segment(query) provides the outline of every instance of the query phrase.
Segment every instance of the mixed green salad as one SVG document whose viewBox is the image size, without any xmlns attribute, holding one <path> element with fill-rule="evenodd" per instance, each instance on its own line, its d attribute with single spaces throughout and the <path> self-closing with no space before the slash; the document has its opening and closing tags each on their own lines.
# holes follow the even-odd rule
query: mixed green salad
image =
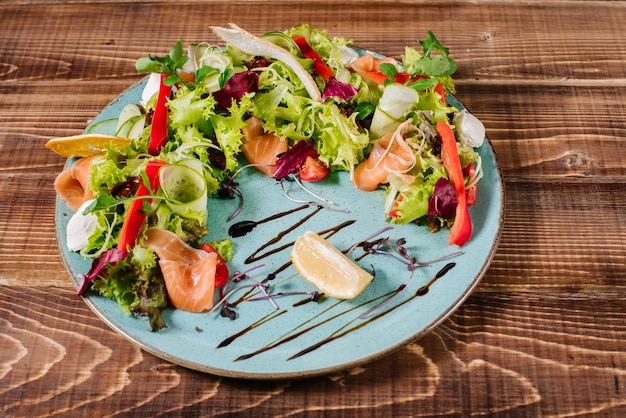
<svg viewBox="0 0 626 418">
<path fill-rule="evenodd" d="M 357 188 L 369 189 L 361 184 L 371 182 L 371 174 L 383 175 L 372 184 L 386 191 L 385 217 L 392 223 L 416 222 L 435 231 L 450 228 L 450 244 L 461 246 L 471 237 L 471 222 L 466 208 L 475 201 L 477 184 L 482 174 L 479 154 L 475 150 L 485 138 L 484 127 L 472 114 L 448 104 L 447 96 L 455 92 L 452 77 L 457 65 L 431 31 L 413 47 L 407 47 L 399 62 L 351 46 L 352 40 L 329 36 L 327 32 L 305 25 L 256 37 L 233 25 L 229 28 L 214 28 L 215 33 L 225 41 L 225 45 L 193 44 L 184 48 L 182 40 L 176 43 L 166 56 L 144 56 L 135 63 L 138 72 L 150 74 L 140 102 L 125 106 L 115 123 L 115 136 L 130 139 L 127 143 L 106 145 L 103 152 L 90 162 L 86 188 L 90 193 L 68 224 L 68 248 L 94 260 L 91 270 L 83 275 L 80 292 L 90 289 L 114 300 L 126 311 L 149 316 L 154 331 L 165 326 L 159 313 L 169 304 L 168 293 L 155 249 L 142 244 L 147 228 L 159 228 L 173 233 L 188 246 L 218 254 L 223 268 L 234 252 L 229 239 L 207 243 L 207 198 L 237 198 L 234 179 L 244 159 L 256 168 L 270 168 L 269 174 L 276 179 L 296 176 L 305 181 L 323 181 L 328 172 L 346 171 Z M 285 145 L 286 150 L 268 161 L 263 146 L 242 156 L 247 130 L 254 120 L 264 135 L 271 135 Z M 214 286 L 225 286 L 229 271 L 218 268 Z M 103 126 L 92 126 L 87 133 L 96 131 Z"/>
</svg>

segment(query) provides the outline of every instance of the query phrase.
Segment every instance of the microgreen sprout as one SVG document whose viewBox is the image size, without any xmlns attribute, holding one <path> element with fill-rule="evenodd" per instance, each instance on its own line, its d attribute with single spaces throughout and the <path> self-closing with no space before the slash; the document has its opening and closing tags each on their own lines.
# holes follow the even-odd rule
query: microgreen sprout
<svg viewBox="0 0 626 418">
<path fill-rule="evenodd" d="M 394 294 L 359 316 L 362 319 L 366 318 L 376 311 L 389 304 L 400 297 L 409 287 L 414 277 L 414 273 L 417 268 L 425 267 L 437 262 L 461 255 L 463 251 L 457 251 L 452 253 L 429 261 L 423 262 L 418 261 L 415 257 L 410 255 L 405 245 L 407 241 L 403 238 L 399 238 L 394 242 L 388 237 L 371 240 L 375 237 L 392 228 L 393 227 L 386 227 L 379 230 L 358 242 L 348 249 L 347 254 L 349 254 L 357 248 L 362 248 L 365 254 L 376 254 L 385 255 L 405 264 L 410 272 L 410 276 L 406 283 L 402 284 Z"/>
<path fill-rule="evenodd" d="M 249 273 L 265 265 L 258 265 L 244 272 L 235 272 L 233 275 L 223 287 L 220 294 L 221 298 L 208 312 L 210 314 L 218 310 L 219 308 L 221 316 L 230 318 L 232 320 L 236 319 L 236 312 L 230 308 L 234 306 L 228 302 L 229 298 L 238 291 L 248 288 L 259 288 L 264 294 L 266 299 L 270 301 L 275 310 L 280 309 L 268 292 L 270 285 L 264 281 L 261 282 L 249 276 Z M 230 290 L 228 290 L 232 284 L 238 284 Z M 239 284 L 244 281 L 249 283 Z"/>
<path fill-rule="evenodd" d="M 248 299 L 248 301 L 257 301 L 270 299 L 278 297 L 301 295 L 308 296 L 306 301 L 317 301 L 321 298 L 322 294 L 317 291 L 303 291 L 301 292 L 281 292 L 263 295 Z"/>
<path fill-rule="evenodd" d="M 219 197 L 224 198 L 233 199 L 237 194 L 240 202 L 238 208 L 229 216 L 228 221 L 232 221 L 242 210 L 244 205 L 244 198 L 239 188 L 239 183 L 234 180 L 240 172 L 241 173 L 245 169 L 253 167 L 261 167 L 272 166 L 268 164 L 248 164 L 241 167 L 237 170 L 224 181 L 220 186 L 218 193 Z"/>
<path fill-rule="evenodd" d="M 328 199 L 319 196 L 304 186 L 298 178 L 294 176 L 286 176 L 280 180 L 281 188 L 283 195 L 289 200 L 295 203 L 301 203 L 309 205 L 313 205 L 332 211 L 345 213 L 349 213 L 350 211 L 346 209 L 332 207 L 332 205 L 336 205 L 336 203 Z M 284 182 L 285 180 L 289 181 L 293 181 L 297 184 L 306 192 L 317 199 L 324 203 L 317 202 L 299 199 L 294 198 L 289 195 L 285 188 Z"/>
</svg>

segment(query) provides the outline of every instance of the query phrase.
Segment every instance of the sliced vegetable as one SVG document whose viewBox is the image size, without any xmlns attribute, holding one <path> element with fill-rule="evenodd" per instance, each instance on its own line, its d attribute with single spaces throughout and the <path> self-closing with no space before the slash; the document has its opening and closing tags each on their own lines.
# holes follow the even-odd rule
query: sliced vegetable
<svg viewBox="0 0 626 418">
<path fill-rule="evenodd" d="M 223 286 L 227 282 L 229 275 L 229 273 L 227 265 L 224 259 L 216 249 L 210 244 L 206 242 L 202 244 L 200 249 L 208 253 L 215 253 L 217 256 L 217 260 L 215 278 L 215 282 L 214 286 L 219 287 Z"/>
<path fill-rule="evenodd" d="M 198 160 L 191 159 L 182 161 L 176 164 L 168 164 L 159 170 L 159 178 L 158 183 L 168 199 L 166 203 L 170 210 L 175 213 L 187 218 L 197 218 L 201 224 L 206 223 L 207 214 L 207 186 L 204 178 L 202 174 L 202 166 L 197 164 Z"/>
<path fill-rule="evenodd" d="M 329 172 L 328 167 L 322 162 L 319 159 L 308 156 L 305 161 L 303 165 L 299 168 L 298 173 L 299 178 L 304 181 L 311 182 L 315 182 L 321 180 L 327 176 Z"/>
<path fill-rule="evenodd" d="M 309 157 L 318 158 L 318 154 L 314 148 L 314 141 L 310 140 L 299 141 L 288 150 L 280 155 L 276 162 L 276 166 L 274 172 L 274 177 L 279 180 L 290 174 L 296 173 Z"/>
<path fill-rule="evenodd" d="M 370 129 L 370 132 L 373 138 L 380 138 L 386 134 L 395 130 L 404 119 L 404 117 L 419 100 L 418 92 L 412 88 L 401 84 L 391 84 L 386 87 L 382 96 L 374 113 Z"/>
<path fill-rule="evenodd" d="M 448 173 L 450 182 L 455 189 L 457 200 L 455 219 L 450 231 L 449 240 L 449 244 L 461 246 L 468 241 L 472 233 L 472 226 L 468 208 L 468 204 L 465 189 L 464 179 L 457 148 L 455 135 L 450 126 L 445 121 L 438 121 L 436 127 L 438 133 L 441 139 L 441 153 L 444 166 Z"/>
<path fill-rule="evenodd" d="M 478 189 L 478 183 L 474 182 L 473 184 L 469 185 L 466 189 L 467 200 L 468 206 L 473 206 L 476 202 L 477 195 Z M 471 163 L 463 169 L 463 173 L 465 177 L 472 178 L 476 175 L 476 165 L 473 163 Z"/>
<path fill-rule="evenodd" d="M 305 58 L 313 60 L 313 66 L 315 73 L 322 77 L 327 83 L 334 77 L 334 73 L 332 69 L 325 63 L 315 50 L 310 46 L 308 42 L 304 36 L 298 36 L 293 38 L 294 41 L 299 48 Z"/>
<path fill-rule="evenodd" d="M 82 280 L 77 293 L 79 296 L 87 289 L 89 285 L 108 265 L 125 259 L 128 255 L 127 251 L 116 249 L 110 249 L 106 251 L 98 258 L 93 260 L 90 270 L 85 274 L 80 274 L 78 278 Z"/>
<path fill-rule="evenodd" d="M 167 119 L 168 115 L 167 102 L 171 94 L 172 86 L 165 85 L 164 81 L 167 77 L 167 74 L 161 74 L 160 79 L 160 86 L 156 105 L 154 109 L 154 114 L 152 120 L 152 124 L 148 148 L 148 152 L 152 155 L 158 155 L 162 147 L 167 141 L 168 130 L 167 129 Z"/>
<path fill-rule="evenodd" d="M 121 250 L 126 250 L 134 246 L 145 221 L 146 215 L 144 208 L 145 199 L 138 199 L 130 202 L 125 219 L 119 234 L 117 248 Z M 149 184 L 147 185 L 143 182 L 141 182 L 135 195 L 137 197 L 146 196 L 156 191 L 159 187 L 159 169 L 167 163 L 160 161 L 150 161 L 147 166 L 145 171 Z M 147 199 L 148 203 L 151 202 L 151 199 Z"/>
</svg>

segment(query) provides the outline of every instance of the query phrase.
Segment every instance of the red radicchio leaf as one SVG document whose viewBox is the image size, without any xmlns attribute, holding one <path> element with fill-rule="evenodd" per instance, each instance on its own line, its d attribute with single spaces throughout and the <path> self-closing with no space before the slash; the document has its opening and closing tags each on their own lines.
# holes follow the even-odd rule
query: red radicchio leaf
<svg viewBox="0 0 626 418">
<path fill-rule="evenodd" d="M 322 103 L 329 97 L 337 97 L 346 101 L 350 100 L 354 96 L 360 91 L 349 84 L 339 81 L 333 77 L 327 84 L 322 96 Z"/>
<path fill-rule="evenodd" d="M 238 101 L 248 92 L 258 92 L 258 80 L 259 76 L 256 72 L 248 71 L 243 71 L 235 74 L 229 78 L 221 89 L 213 93 L 218 105 L 219 110 L 227 110 L 231 105 L 233 100 Z"/>
<path fill-rule="evenodd" d="M 301 140 L 288 150 L 280 155 L 276 163 L 276 167 L 274 173 L 274 177 L 279 180 L 290 174 L 297 172 L 298 170 L 304 163 L 309 156 L 313 158 L 318 158 L 319 156 L 314 147 L 314 141 L 310 140 Z"/>
<path fill-rule="evenodd" d="M 439 178 L 435 184 L 434 192 L 429 201 L 429 208 L 427 214 L 429 216 L 435 216 L 447 219 L 451 219 L 455 217 L 457 204 L 456 193 L 451 183 L 446 178 Z"/>
<path fill-rule="evenodd" d="M 102 271 L 109 264 L 124 260 L 128 255 L 128 251 L 121 250 L 113 248 L 106 251 L 98 258 L 93 261 L 90 269 L 87 274 L 79 274 L 78 276 L 82 281 L 77 294 L 80 295 L 86 290 L 88 286 Z"/>
</svg>

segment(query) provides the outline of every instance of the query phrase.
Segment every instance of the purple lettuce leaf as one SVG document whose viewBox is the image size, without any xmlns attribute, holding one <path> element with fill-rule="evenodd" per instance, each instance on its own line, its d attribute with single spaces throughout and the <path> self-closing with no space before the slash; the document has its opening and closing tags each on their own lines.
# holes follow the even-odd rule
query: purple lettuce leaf
<svg viewBox="0 0 626 418">
<path fill-rule="evenodd" d="M 322 95 L 322 103 L 329 97 L 337 97 L 346 101 L 350 100 L 354 96 L 360 91 L 351 85 L 343 82 L 339 81 L 333 77 L 327 84 L 325 89 Z"/>
<path fill-rule="evenodd" d="M 310 140 L 301 140 L 288 150 L 280 155 L 276 163 L 276 167 L 274 173 L 274 177 L 279 180 L 290 174 L 296 173 L 306 160 L 310 156 L 314 158 L 318 158 L 318 154 L 314 148 L 314 141 Z"/>
<path fill-rule="evenodd" d="M 235 74 L 227 80 L 221 89 L 213 93 L 213 95 L 217 102 L 219 110 L 227 110 L 231 105 L 233 100 L 237 102 L 248 92 L 258 92 L 258 80 L 259 76 L 256 72 L 248 71 L 242 71 Z"/>
<path fill-rule="evenodd" d="M 82 295 L 89 285 L 109 264 L 124 260 L 130 254 L 126 251 L 113 248 L 106 251 L 98 258 L 94 259 L 90 269 L 87 274 L 79 274 L 78 278 L 82 280 L 77 294 Z"/>
<path fill-rule="evenodd" d="M 451 219 L 455 217 L 457 202 L 456 193 L 451 183 L 446 178 L 441 178 L 436 181 L 433 195 L 429 199 L 429 208 L 427 214 L 429 216 L 434 216 L 447 219 Z"/>
</svg>

